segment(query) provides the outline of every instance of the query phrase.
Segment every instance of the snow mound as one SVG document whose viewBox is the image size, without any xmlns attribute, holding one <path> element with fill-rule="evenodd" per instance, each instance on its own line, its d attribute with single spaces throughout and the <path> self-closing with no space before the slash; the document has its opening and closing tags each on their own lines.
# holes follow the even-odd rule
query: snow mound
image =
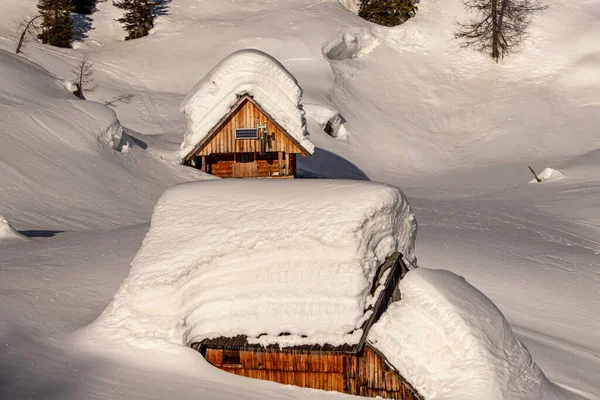
<svg viewBox="0 0 600 400">
<path fill-rule="evenodd" d="M 314 104 L 305 104 L 304 109 L 309 117 L 319 124 L 320 127 L 331 137 L 342 139 L 346 139 L 350 136 L 344 125 L 346 121 L 340 114 L 340 113 L 325 106 Z"/>
<path fill-rule="evenodd" d="M 258 50 L 250 50 L 246 49 L 235 52 L 225 58 L 201 80 L 195 86 L 181 104 L 181 110 L 185 115 L 189 125 L 178 155 L 182 160 L 195 146 L 207 136 L 210 131 L 232 107 L 242 94 L 249 94 L 259 103 L 272 118 L 310 153 L 314 152 L 314 146 L 308 138 L 305 119 L 301 104 L 302 90 L 293 76 L 283 65 L 269 55 Z"/>
<path fill-rule="evenodd" d="M 0 216 L 0 242 L 5 241 L 11 240 L 29 241 L 29 238 L 16 231 L 3 216 Z"/>
<path fill-rule="evenodd" d="M 409 266 L 415 264 L 414 245 L 417 228 L 414 216 L 402 192 L 395 187 L 370 182 L 310 180 L 299 181 L 245 180 L 217 180 L 178 185 L 166 191 L 156 206 L 149 232 L 133 261 L 130 273 L 106 310 L 89 329 L 91 335 L 128 342 L 138 346 L 154 346 L 183 345 L 207 338 L 245 334 L 252 338 L 260 337 L 261 343 L 279 343 L 284 346 L 302 343 L 356 343 L 360 338 L 360 330 L 348 335 L 359 324 L 377 267 L 393 252 L 402 251 Z M 290 336 L 278 336 L 287 331 Z"/>
<path fill-rule="evenodd" d="M 409 272 L 399 285 L 402 298 L 398 303 L 392 304 L 370 331 L 369 339 L 416 389 L 428 399 L 472 399 L 479 398 L 488 400 L 531 399 L 552 398 L 552 386 L 534 361 L 526 348 L 515 336 L 512 329 L 496 306 L 484 295 L 460 277 L 448 271 L 418 268 Z"/>
<path fill-rule="evenodd" d="M 563 177 L 564 175 L 563 173 L 559 171 L 552 168 L 545 168 L 539 175 L 538 173 L 538 178 L 543 182 L 550 181 L 554 181 L 559 179 Z M 529 183 L 538 183 L 536 179 L 532 179 Z"/>
<path fill-rule="evenodd" d="M 379 44 L 378 40 L 368 29 L 364 28 L 362 29 L 347 29 L 340 32 L 337 38 L 325 45 L 322 51 L 329 60 L 340 60 L 360 58 L 374 50 Z"/>
<path fill-rule="evenodd" d="M 338 0 L 339 2 L 343 7 L 356 14 L 358 14 L 358 13 L 360 9 L 360 0 Z"/>
</svg>

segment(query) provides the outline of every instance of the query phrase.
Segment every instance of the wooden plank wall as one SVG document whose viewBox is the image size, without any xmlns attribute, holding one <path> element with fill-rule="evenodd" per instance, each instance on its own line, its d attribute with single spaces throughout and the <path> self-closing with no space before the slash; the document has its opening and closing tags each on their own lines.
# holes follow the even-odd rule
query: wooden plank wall
<svg viewBox="0 0 600 400">
<path fill-rule="evenodd" d="M 267 124 L 267 133 L 272 136 L 271 144 L 266 150 L 270 152 L 303 153 L 293 141 L 292 141 L 255 106 L 250 101 L 245 100 L 231 117 L 227 119 L 210 142 L 201 150 L 194 155 L 207 155 L 212 154 L 253 152 L 260 153 L 261 149 L 260 140 L 235 140 L 235 128 L 255 128 L 257 124 Z"/>
<path fill-rule="evenodd" d="M 362 354 L 351 354 L 324 352 L 283 351 L 259 351 L 243 350 L 239 351 L 239 360 L 234 363 L 223 364 L 223 349 L 206 349 L 206 360 L 224 371 L 247 377 L 303 387 L 333 391 L 369 397 L 379 396 L 383 398 L 409 400 L 421 400 L 418 396 L 409 388 L 400 375 L 386 365 L 382 357 L 367 344 Z M 237 355 L 237 351 L 232 352 Z"/>
<path fill-rule="evenodd" d="M 232 159 L 227 161 L 220 161 L 210 164 L 209 171 L 215 176 L 223 178 L 233 178 L 233 163 Z M 257 177 L 269 177 L 278 172 L 279 168 L 278 159 L 266 160 L 257 159 Z M 295 163 L 295 155 L 290 153 L 290 175 L 294 177 L 296 168 Z"/>
</svg>

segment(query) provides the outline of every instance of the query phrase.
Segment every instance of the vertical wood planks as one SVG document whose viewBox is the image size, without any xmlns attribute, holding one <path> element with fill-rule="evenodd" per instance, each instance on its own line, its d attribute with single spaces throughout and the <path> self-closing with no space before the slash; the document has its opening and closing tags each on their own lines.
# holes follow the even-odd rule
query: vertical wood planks
<svg viewBox="0 0 600 400">
<path fill-rule="evenodd" d="M 369 397 L 374 397 L 378 396 L 389 399 L 422 400 L 419 396 L 415 395 L 399 374 L 386 365 L 383 356 L 367 344 L 360 354 L 347 354 L 331 352 L 299 350 L 282 351 L 278 350 L 254 351 L 250 349 L 243 349 L 239 350 L 240 360 L 240 365 L 223 364 L 223 350 L 206 348 L 206 360 L 225 371 L 242 376 L 298 386 L 339 392 Z"/>
</svg>

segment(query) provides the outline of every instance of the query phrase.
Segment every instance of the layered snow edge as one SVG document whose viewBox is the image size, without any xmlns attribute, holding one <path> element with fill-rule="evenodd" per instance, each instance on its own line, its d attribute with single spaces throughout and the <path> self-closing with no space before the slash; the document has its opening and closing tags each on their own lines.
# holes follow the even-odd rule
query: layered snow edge
<svg viewBox="0 0 600 400">
<path fill-rule="evenodd" d="M 269 55 L 258 50 L 246 49 L 232 53 L 224 59 L 196 84 L 181 104 L 181 110 L 186 116 L 188 128 L 178 154 L 180 159 L 184 159 L 210 132 L 238 101 L 240 97 L 246 94 L 251 96 L 278 124 L 310 154 L 314 153 L 314 146 L 308 137 L 306 126 L 305 114 L 301 106 L 302 90 L 293 76 L 281 63 Z"/>
<path fill-rule="evenodd" d="M 166 191 L 156 206 L 149 232 L 133 261 L 130 273 L 110 304 L 96 322 L 85 330 L 87 336 L 125 341 L 136 346 L 155 346 L 184 345 L 207 338 L 242 335 L 264 344 L 277 343 L 285 347 L 300 344 L 355 344 L 361 339 L 359 328 L 376 270 L 390 254 L 398 251 L 404 253 L 407 264 L 414 265 L 414 243 L 417 229 L 416 220 L 402 192 L 395 187 L 367 182 L 341 181 L 223 181 L 219 180 L 180 185 Z"/>
<path fill-rule="evenodd" d="M 498 308 L 483 294 L 460 277 L 449 271 L 420 268 L 409 272 L 399 284 L 402 300 L 392 304 L 370 331 L 368 339 L 426 399 L 453 399 L 526 400 L 562 398 L 554 393 L 556 388 L 551 384 L 534 361 L 526 348 L 515 336 L 510 326 Z"/>
</svg>

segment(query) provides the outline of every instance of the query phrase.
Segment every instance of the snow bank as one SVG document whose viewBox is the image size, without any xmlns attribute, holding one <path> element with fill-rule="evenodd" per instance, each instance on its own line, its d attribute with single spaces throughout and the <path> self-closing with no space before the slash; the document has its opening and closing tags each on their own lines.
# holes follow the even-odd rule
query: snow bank
<svg viewBox="0 0 600 400">
<path fill-rule="evenodd" d="M 263 107 L 265 111 L 311 154 L 315 148 L 308 138 L 304 113 L 300 104 L 302 91 L 296 80 L 285 67 L 269 55 L 257 50 L 240 50 L 229 55 L 208 73 L 190 92 L 180 106 L 187 119 L 188 129 L 178 155 L 183 158 L 200 142 L 231 108 L 237 102 L 240 95 L 249 94 Z"/>
<path fill-rule="evenodd" d="M 538 177 L 541 181 L 541 182 L 558 180 L 564 176 L 562 172 L 559 171 L 552 168 L 545 168 L 538 176 Z M 529 183 L 538 183 L 536 179 L 532 179 Z"/>
<path fill-rule="evenodd" d="M 395 187 L 369 182 L 309 180 L 301 181 L 260 181 L 216 180 L 174 186 L 165 193 L 156 206 L 149 232 L 133 261 L 130 273 L 106 310 L 89 329 L 91 335 L 117 339 L 139 346 L 161 346 L 169 343 L 186 344 L 206 338 L 244 334 L 260 338 L 261 343 L 278 342 L 285 346 L 301 343 L 357 343 L 361 334 L 347 335 L 356 327 L 364 311 L 366 299 L 377 268 L 391 253 L 401 250 L 410 266 L 414 263 L 414 242 L 417 228 L 414 216 L 402 192 Z M 290 332 L 290 336 L 278 337 L 282 332 Z"/>
<path fill-rule="evenodd" d="M 409 272 L 400 283 L 402 300 L 391 305 L 371 330 L 368 338 L 416 389 L 428 399 L 531 399 L 552 398 L 552 387 L 523 344 L 515 337 L 511 328 L 500 311 L 488 298 L 460 277 L 448 271 L 419 268 Z"/>
<path fill-rule="evenodd" d="M 3 216 L 0 216 L 0 242 L 4 241 L 13 240 L 28 241 L 30 239 L 15 230 Z"/>
</svg>

